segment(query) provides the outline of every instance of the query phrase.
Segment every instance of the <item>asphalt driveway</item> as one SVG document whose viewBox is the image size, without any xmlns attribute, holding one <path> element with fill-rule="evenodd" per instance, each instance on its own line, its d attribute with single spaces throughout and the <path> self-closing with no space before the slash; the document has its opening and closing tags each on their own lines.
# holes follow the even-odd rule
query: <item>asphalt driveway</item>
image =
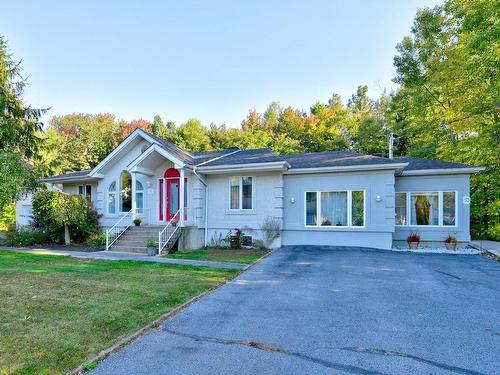
<svg viewBox="0 0 500 375">
<path fill-rule="evenodd" d="M 479 256 L 401 253 L 363 249 L 347 249 L 297 246 L 283 248 L 233 281 L 195 303 L 162 326 L 101 363 L 92 374 L 331 374 L 500 374 L 500 263 Z"/>
</svg>

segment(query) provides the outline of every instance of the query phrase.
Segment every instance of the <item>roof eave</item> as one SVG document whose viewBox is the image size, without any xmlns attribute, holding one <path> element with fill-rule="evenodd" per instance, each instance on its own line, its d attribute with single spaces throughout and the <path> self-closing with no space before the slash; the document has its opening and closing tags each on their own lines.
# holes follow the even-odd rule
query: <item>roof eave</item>
<svg viewBox="0 0 500 375">
<path fill-rule="evenodd" d="M 197 171 L 204 174 L 230 173 L 249 172 L 258 172 L 279 171 L 283 172 L 287 170 L 290 166 L 286 161 L 281 161 L 279 162 L 256 163 L 238 164 L 232 164 L 212 166 L 206 166 L 196 167 Z"/>
<path fill-rule="evenodd" d="M 431 169 L 424 169 L 414 170 L 402 171 L 399 176 L 407 176 L 430 175 L 435 175 L 458 174 L 469 174 L 480 173 L 486 169 L 483 167 L 464 167 L 460 168 L 453 168 Z"/>
<path fill-rule="evenodd" d="M 85 175 L 83 176 L 63 177 L 51 177 L 43 178 L 42 180 L 43 182 L 54 183 L 62 183 L 75 182 L 96 181 L 99 179 L 98 178 L 94 176 Z"/>
<path fill-rule="evenodd" d="M 320 167 L 302 168 L 292 168 L 287 171 L 286 174 L 302 174 L 319 173 L 342 172 L 370 171 L 385 170 L 401 170 L 409 164 L 407 163 L 392 163 L 388 164 L 368 165 L 346 166 Z"/>
</svg>

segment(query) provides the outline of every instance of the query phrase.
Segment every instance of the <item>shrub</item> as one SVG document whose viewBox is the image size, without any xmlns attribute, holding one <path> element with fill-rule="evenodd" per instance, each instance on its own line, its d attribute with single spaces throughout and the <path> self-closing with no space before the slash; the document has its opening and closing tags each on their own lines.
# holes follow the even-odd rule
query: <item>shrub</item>
<svg viewBox="0 0 500 375">
<path fill-rule="evenodd" d="M 48 233 L 46 231 L 34 228 L 29 227 L 21 228 L 7 232 L 6 237 L 4 241 L 5 245 L 10 246 L 31 246 L 37 244 L 42 244 L 46 243 L 49 239 Z"/>
<path fill-rule="evenodd" d="M 227 240 L 229 243 L 231 248 L 234 249 L 240 249 L 242 245 L 242 241 L 244 233 L 239 228 L 235 228 L 234 230 L 229 232 L 227 236 Z"/>
<path fill-rule="evenodd" d="M 52 217 L 51 213 L 53 209 L 52 205 L 54 201 L 59 193 L 55 191 L 45 190 L 40 190 L 33 195 L 32 204 L 32 209 L 34 222 L 33 223 L 35 227 L 43 229 L 47 232 L 50 240 L 54 242 L 62 242 L 64 238 L 64 226 L 55 223 Z"/>
<path fill-rule="evenodd" d="M 157 247 L 158 246 L 156 241 L 152 239 L 148 239 L 146 242 L 146 247 L 151 248 Z"/>
<path fill-rule="evenodd" d="M 208 245 L 209 248 L 223 248 L 227 247 L 227 242 L 226 238 L 224 238 L 222 233 L 220 232 L 214 232 L 214 233 L 211 238 Z"/>
<path fill-rule="evenodd" d="M 2 209 L 4 210 L 0 210 L 0 231 L 8 231 L 11 226 L 15 223 L 15 213 L 16 215 L 15 207 L 15 203 L 12 203 L 7 205 Z"/>
<path fill-rule="evenodd" d="M 267 216 L 264 222 L 261 226 L 261 231 L 262 229 L 264 239 L 263 243 L 265 247 L 269 247 L 275 239 L 280 236 L 281 228 L 281 222 L 279 219 L 271 217 L 272 216 Z"/>
<path fill-rule="evenodd" d="M 99 219 L 100 215 L 95 211 L 90 202 L 79 196 L 70 195 L 48 190 L 43 190 L 36 192 L 33 198 L 33 213 L 35 226 L 46 230 L 52 241 L 61 242 L 64 238 L 64 229 L 67 225 L 73 241 L 84 242 L 92 234 L 100 232 Z"/>
<path fill-rule="evenodd" d="M 94 233 L 89 236 L 86 241 L 86 245 L 90 247 L 101 248 L 105 246 L 106 244 L 106 233 L 102 232 L 97 232 L 99 233 Z"/>
</svg>

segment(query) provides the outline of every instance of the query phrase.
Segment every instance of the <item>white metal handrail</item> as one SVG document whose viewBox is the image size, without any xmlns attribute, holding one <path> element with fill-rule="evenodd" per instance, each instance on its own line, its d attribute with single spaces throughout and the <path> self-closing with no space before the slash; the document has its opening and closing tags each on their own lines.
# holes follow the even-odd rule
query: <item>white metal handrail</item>
<svg viewBox="0 0 500 375">
<path fill-rule="evenodd" d="M 166 225 L 159 233 L 158 238 L 158 255 L 160 255 L 163 249 L 178 229 L 180 226 L 179 222 L 180 214 L 181 209 L 179 209 L 172 218 Z"/>
<path fill-rule="evenodd" d="M 134 215 L 133 214 L 133 208 L 131 210 L 125 213 L 110 229 L 106 230 L 106 251 L 108 251 L 110 246 L 131 226 Z"/>
</svg>

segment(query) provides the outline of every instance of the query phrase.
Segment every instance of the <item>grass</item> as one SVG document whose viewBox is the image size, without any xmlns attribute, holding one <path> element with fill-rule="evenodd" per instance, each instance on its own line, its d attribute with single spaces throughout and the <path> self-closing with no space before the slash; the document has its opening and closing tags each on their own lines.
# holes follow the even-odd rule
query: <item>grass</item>
<svg viewBox="0 0 500 375">
<path fill-rule="evenodd" d="M 129 261 L 82 260 L 64 256 L 43 255 L 6 251 L 0 251 L 0 374 L 56 374 L 65 372 L 77 366 L 87 358 L 110 346 L 119 339 L 130 334 L 165 312 L 208 289 L 225 282 L 239 271 L 221 269 Z"/>
<path fill-rule="evenodd" d="M 268 252 L 266 250 L 244 249 L 196 249 L 198 250 L 184 251 L 180 251 L 175 253 L 164 255 L 168 258 L 183 259 L 201 260 L 236 263 L 251 264 L 255 262 Z"/>
</svg>

